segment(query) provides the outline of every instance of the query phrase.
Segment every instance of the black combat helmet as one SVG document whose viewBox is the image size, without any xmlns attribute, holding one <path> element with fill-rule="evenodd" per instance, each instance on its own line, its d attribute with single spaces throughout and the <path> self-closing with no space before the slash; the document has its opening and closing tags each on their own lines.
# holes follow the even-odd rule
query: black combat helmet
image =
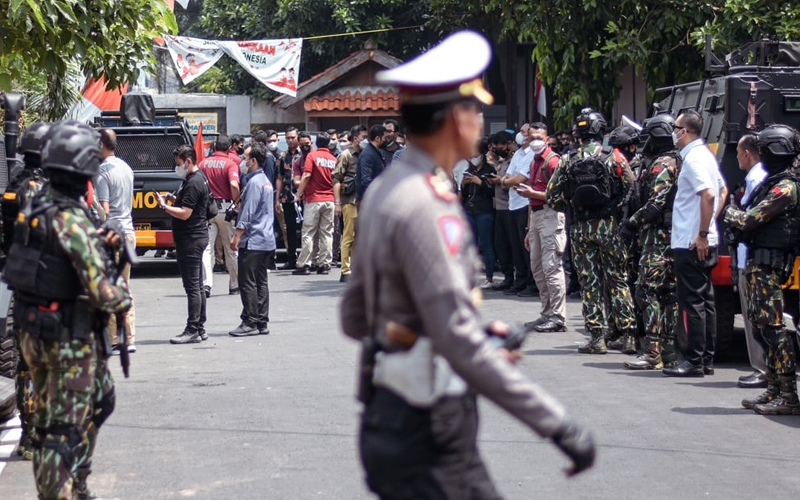
<svg viewBox="0 0 800 500">
<path fill-rule="evenodd" d="M 758 148 L 762 163 L 767 170 L 771 172 L 775 172 L 783 170 L 791 166 L 794 160 L 800 153 L 800 138 L 796 130 L 786 125 L 776 124 L 767 127 L 758 133 L 756 144 Z"/>
<path fill-rule="evenodd" d="M 48 172 L 59 171 L 86 178 L 94 177 L 98 173 L 101 162 L 99 140 L 91 131 L 75 125 L 61 125 L 46 145 L 42 153 L 42 166 Z"/>
<path fill-rule="evenodd" d="M 672 137 L 672 133 L 674 129 L 675 120 L 671 114 L 667 113 L 659 113 L 644 122 L 642 134 L 644 141 L 643 154 L 650 156 L 658 155 L 675 149 Z"/>
<path fill-rule="evenodd" d="M 595 111 L 590 108 L 584 108 L 576 119 L 576 129 L 579 137 L 583 139 L 598 139 L 602 137 L 608 124 L 601 113 Z"/>
<path fill-rule="evenodd" d="M 42 122 L 37 122 L 28 127 L 20 138 L 19 152 L 23 154 L 28 154 L 35 155 L 40 157 L 43 145 L 44 145 L 44 139 L 51 127 L 50 124 Z"/>
<path fill-rule="evenodd" d="M 612 131 L 609 137 L 609 145 L 613 147 L 622 148 L 627 147 L 638 142 L 638 132 L 632 127 L 628 125 L 621 125 Z"/>
</svg>

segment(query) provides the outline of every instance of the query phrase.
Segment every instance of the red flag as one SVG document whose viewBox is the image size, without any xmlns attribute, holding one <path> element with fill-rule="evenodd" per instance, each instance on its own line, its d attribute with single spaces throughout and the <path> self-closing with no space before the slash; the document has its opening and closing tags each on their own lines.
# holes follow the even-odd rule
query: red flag
<svg viewBox="0 0 800 500">
<path fill-rule="evenodd" d="M 196 136 L 196 139 L 194 147 L 197 157 L 197 162 L 198 164 L 205 159 L 205 152 L 203 140 L 203 130 L 202 123 L 200 123 L 198 128 L 198 132 Z"/>
</svg>

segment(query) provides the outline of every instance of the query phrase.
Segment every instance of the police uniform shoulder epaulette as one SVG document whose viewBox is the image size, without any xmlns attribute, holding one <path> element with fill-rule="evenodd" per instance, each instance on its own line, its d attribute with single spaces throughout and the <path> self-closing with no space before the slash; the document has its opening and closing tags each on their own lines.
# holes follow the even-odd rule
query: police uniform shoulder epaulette
<svg viewBox="0 0 800 500">
<path fill-rule="evenodd" d="M 435 173 L 426 174 L 426 180 L 435 197 L 446 202 L 451 203 L 456 201 L 457 197 L 453 190 L 453 185 L 445 173 L 441 169 L 437 169 Z"/>
</svg>

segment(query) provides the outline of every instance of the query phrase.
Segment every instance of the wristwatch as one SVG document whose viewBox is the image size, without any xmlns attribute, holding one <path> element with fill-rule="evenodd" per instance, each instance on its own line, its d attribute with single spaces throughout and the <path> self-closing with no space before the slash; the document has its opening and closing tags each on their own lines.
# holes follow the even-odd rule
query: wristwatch
<svg viewBox="0 0 800 500">
<path fill-rule="evenodd" d="M 707 238 L 709 233 L 709 231 L 699 231 L 699 237 L 703 238 Z"/>
</svg>

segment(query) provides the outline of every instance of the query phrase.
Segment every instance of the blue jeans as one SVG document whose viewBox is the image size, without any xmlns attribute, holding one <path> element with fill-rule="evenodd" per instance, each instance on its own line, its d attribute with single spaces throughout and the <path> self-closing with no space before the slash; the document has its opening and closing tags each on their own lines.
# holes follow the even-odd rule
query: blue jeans
<svg viewBox="0 0 800 500">
<path fill-rule="evenodd" d="M 489 213 L 487 214 L 466 214 L 469 221 L 479 249 L 484 261 L 486 279 L 491 280 L 493 276 L 496 259 L 494 248 L 494 214 Z"/>
</svg>

